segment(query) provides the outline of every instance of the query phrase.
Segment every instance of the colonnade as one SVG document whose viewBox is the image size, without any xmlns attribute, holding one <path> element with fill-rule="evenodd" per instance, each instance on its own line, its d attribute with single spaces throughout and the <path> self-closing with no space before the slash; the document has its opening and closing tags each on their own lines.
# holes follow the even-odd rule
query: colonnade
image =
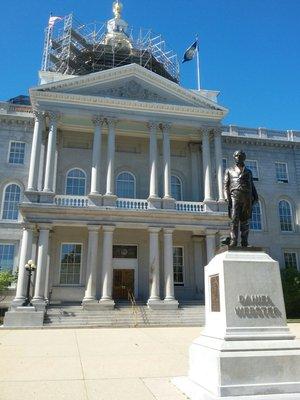
<svg viewBox="0 0 300 400">
<path fill-rule="evenodd" d="M 27 191 L 38 191 L 38 175 L 42 138 L 45 122 L 45 116 L 49 117 L 49 127 L 43 188 L 43 192 L 52 194 L 55 190 L 54 186 L 56 170 L 56 153 L 57 127 L 60 116 L 58 112 L 35 112 L 35 121 Z M 103 195 L 103 205 L 113 205 L 115 200 L 114 177 L 115 147 L 115 143 L 117 119 L 110 117 L 105 118 L 97 115 L 92 117 L 94 129 L 92 153 L 90 195 L 96 196 L 100 196 L 101 154 L 103 127 L 105 123 L 108 128 L 107 160 L 105 180 L 106 184 L 106 189 Z M 161 132 L 163 141 L 163 208 L 174 208 L 174 199 L 172 199 L 171 186 L 171 166 L 170 135 L 171 123 L 148 122 L 149 138 L 149 200 L 155 207 L 160 200 L 158 193 L 158 155 L 157 144 L 158 132 Z M 202 163 L 204 190 L 204 202 L 208 203 L 215 200 L 224 201 L 222 185 L 222 157 L 221 134 L 218 129 L 208 128 L 200 128 L 201 135 L 199 137 L 202 141 Z M 217 199 L 214 198 L 212 184 L 212 166 L 210 146 L 210 140 L 211 132 L 213 132 L 214 141 L 215 167 L 217 178 Z M 192 175 L 199 169 L 199 165 L 195 165 L 195 155 L 192 151 Z M 194 196 L 199 196 L 198 190 L 194 189 Z"/>
</svg>

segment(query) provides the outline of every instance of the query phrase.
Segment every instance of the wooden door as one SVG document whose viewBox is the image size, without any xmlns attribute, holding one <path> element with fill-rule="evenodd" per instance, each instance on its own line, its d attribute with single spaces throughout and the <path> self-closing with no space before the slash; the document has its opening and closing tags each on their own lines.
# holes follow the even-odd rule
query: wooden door
<svg viewBox="0 0 300 400">
<path fill-rule="evenodd" d="M 132 269 L 114 269 L 113 272 L 113 299 L 118 300 L 128 300 L 128 291 L 129 291 L 134 294 L 134 270 Z"/>
</svg>

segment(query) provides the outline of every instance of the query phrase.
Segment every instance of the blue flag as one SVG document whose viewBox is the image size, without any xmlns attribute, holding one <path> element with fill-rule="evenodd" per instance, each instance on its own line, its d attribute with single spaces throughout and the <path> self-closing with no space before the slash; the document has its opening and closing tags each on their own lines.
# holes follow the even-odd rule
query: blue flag
<svg viewBox="0 0 300 400">
<path fill-rule="evenodd" d="M 189 61 L 191 61 L 194 57 L 198 48 L 198 41 L 196 40 L 186 51 L 184 54 L 183 58 L 182 63 Z"/>
</svg>

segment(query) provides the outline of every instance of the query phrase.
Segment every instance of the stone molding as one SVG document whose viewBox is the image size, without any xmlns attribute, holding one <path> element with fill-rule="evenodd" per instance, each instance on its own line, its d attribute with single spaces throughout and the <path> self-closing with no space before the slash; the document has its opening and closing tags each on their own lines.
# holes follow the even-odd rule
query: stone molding
<svg viewBox="0 0 300 400">
<path fill-rule="evenodd" d="M 94 126 L 99 126 L 104 124 L 105 120 L 103 116 L 97 115 L 93 115 L 92 118 L 92 122 Z"/>
</svg>

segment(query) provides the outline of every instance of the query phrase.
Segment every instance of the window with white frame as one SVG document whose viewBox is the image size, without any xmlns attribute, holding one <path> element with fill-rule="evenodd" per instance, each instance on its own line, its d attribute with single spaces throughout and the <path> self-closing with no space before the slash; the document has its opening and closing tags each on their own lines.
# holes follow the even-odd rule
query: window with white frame
<svg viewBox="0 0 300 400">
<path fill-rule="evenodd" d="M 276 174 L 276 176 L 277 182 L 288 183 L 288 177 L 287 164 L 283 162 L 275 162 Z"/>
<path fill-rule="evenodd" d="M 24 164 L 25 152 L 25 144 L 24 142 L 12 141 L 11 143 L 10 141 L 9 159 L 9 163 L 12 164 Z"/>
<path fill-rule="evenodd" d="M 288 232 L 293 231 L 293 227 L 292 214 L 291 206 L 289 202 L 285 200 L 281 200 L 279 203 L 279 211 L 280 227 L 282 232 Z"/>
<path fill-rule="evenodd" d="M 72 243 L 62 243 L 61 246 L 60 272 L 60 284 L 65 285 L 78 285 L 80 282 L 80 277 L 82 254 L 82 244 Z"/>
<path fill-rule="evenodd" d="M 19 210 L 19 205 L 20 201 L 21 191 L 20 187 L 16 184 L 9 184 L 5 189 L 3 198 L 2 219 L 9 220 L 18 220 Z"/>
<path fill-rule="evenodd" d="M 122 172 L 117 175 L 116 184 L 116 195 L 121 198 L 136 198 L 136 191 L 135 176 L 130 172 L 126 171 Z"/>
<path fill-rule="evenodd" d="M 285 250 L 284 253 L 284 258 L 285 268 L 293 268 L 297 269 L 298 267 L 297 256 L 296 252 L 290 251 Z"/>
<path fill-rule="evenodd" d="M 11 271 L 13 270 L 14 258 L 14 244 L 0 243 L 0 271 Z"/>
<path fill-rule="evenodd" d="M 184 251 L 183 247 L 173 247 L 173 260 L 174 280 L 174 285 L 183 286 L 184 282 L 183 272 L 184 266 Z"/>
<path fill-rule="evenodd" d="M 252 208 L 252 214 L 250 224 L 250 229 L 253 230 L 261 230 L 262 228 L 262 218 L 261 205 L 259 201 L 255 203 L 254 204 Z"/>
<path fill-rule="evenodd" d="M 174 199 L 178 201 L 181 201 L 182 199 L 182 184 L 180 178 L 174 175 L 172 175 L 171 178 L 171 194 Z"/>
<path fill-rule="evenodd" d="M 256 160 L 247 160 L 245 161 L 245 165 L 250 171 L 251 169 L 253 179 L 254 181 L 258 181 L 259 179 L 258 169 L 258 165 Z"/>
<path fill-rule="evenodd" d="M 86 192 L 86 176 L 85 172 L 80 169 L 76 168 L 74 168 L 68 172 L 66 182 L 66 195 L 73 195 L 84 196 Z"/>
</svg>

